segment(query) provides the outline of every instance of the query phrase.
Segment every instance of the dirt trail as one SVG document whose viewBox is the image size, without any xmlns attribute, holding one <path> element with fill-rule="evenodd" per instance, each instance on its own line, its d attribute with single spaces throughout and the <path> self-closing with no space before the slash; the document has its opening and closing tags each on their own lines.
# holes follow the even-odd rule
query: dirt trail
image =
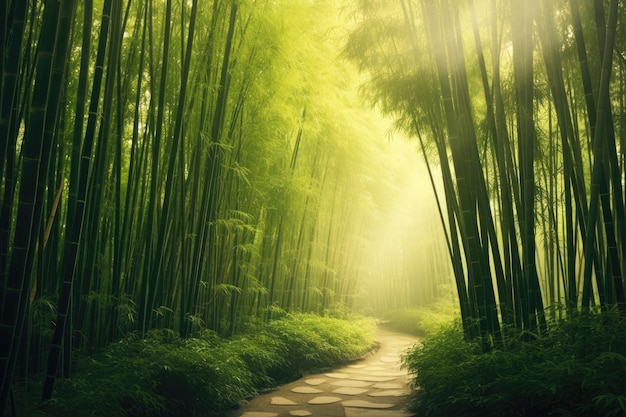
<svg viewBox="0 0 626 417">
<path fill-rule="evenodd" d="M 228 417 L 278 417 L 301 416 L 324 417 L 409 417 L 413 415 L 405 410 L 412 391 L 409 384 L 410 380 L 405 370 L 400 369 L 401 361 L 400 357 L 408 348 L 417 342 L 418 338 L 402 333 L 398 333 L 379 327 L 375 338 L 381 346 L 377 351 L 360 360 L 338 369 L 320 374 L 312 374 L 280 387 L 275 391 L 256 397 L 245 404 L 239 409 L 231 413 Z"/>
</svg>

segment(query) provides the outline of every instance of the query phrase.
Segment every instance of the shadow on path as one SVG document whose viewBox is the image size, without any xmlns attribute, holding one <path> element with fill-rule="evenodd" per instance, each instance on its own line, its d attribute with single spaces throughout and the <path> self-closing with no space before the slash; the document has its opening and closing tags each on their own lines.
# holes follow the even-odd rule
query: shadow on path
<svg viewBox="0 0 626 417">
<path fill-rule="evenodd" d="M 379 344 L 379 349 L 362 359 L 330 372 L 309 375 L 280 387 L 276 390 L 254 398 L 232 413 L 228 417 L 277 417 L 300 416 L 325 417 L 409 417 L 413 415 L 406 410 L 412 391 L 406 370 L 400 369 L 402 354 L 418 341 L 417 337 L 392 331 L 379 327 L 376 334 L 376 340 Z"/>
</svg>

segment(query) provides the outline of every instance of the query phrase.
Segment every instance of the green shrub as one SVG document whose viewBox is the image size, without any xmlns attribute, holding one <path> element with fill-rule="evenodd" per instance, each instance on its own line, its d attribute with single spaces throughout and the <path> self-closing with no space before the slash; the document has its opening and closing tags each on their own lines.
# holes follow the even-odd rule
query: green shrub
<svg viewBox="0 0 626 417">
<path fill-rule="evenodd" d="M 294 314 L 288 316 L 287 319 L 273 321 L 268 326 L 267 332 L 278 339 L 285 347 L 282 354 L 284 361 L 280 367 L 272 370 L 274 377 L 279 380 L 292 379 L 299 376 L 306 371 L 328 367 L 344 363 L 362 356 L 373 347 L 374 339 L 374 320 L 361 318 L 349 322 L 341 319 L 322 317 L 312 314 Z"/>
<path fill-rule="evenodd" d="M 151 331 L 145 339 L 130 337 L 108 346 L 96 355 L 79 357 L 78 372 L 70 379 L 57 381 L 54 399 L 40 409 L 24 409 L 24 415 L 58 416 L 77 417 L 81 416 L 146 417 L 219 416 L 243 399 L 254 395 L 260 391 L 313 369 L 334 366 L 364 355 L 373 346 L 374 322 L 363 318 L 353 319 L 349 321 L 306 314 L 293 314 L 264 325 L 253 323 L 252 332 L 229 339 L 221 339 L 212 331 L 202 331 L 187 339 L 182 339 L 172 330 Z"/>
<path fill-rule="evenodd" d="M 623 377 L 626 373 L 626 320 L 617 314 L 605 313 L 575 317 L 551 325 L 549 336 L 529 338 L 527 334 L 505 340 L 503 347 L 483 354 L 478 344 L 463 340 L 461 325 L 456 324 L 423 341 L 423 345 L 416 348 L 405 358 L 405 365 L 416 374 L 415 384 L 421 389 L 413 404 L 413 409 L 425 417 L 450 416 L 619 416 L 626 415 L 626 382 Z"/>
<path fill-rule="evenodd" d="M 253 371 L 254 383 L 256 390 L 250 392 L 251 395 L 258 390 L 262 390 L 274 386 L 278 383 L 275 370 L 285 368 L 285 360 L 282 354 L 285 345 L 275 337 L 269 334 L 265 331 L 260 331 L 259 334 L 242 336 L 228 342 L 228 349 L 232 354 L 241 358 L 247 368 Z"/>
</svg>

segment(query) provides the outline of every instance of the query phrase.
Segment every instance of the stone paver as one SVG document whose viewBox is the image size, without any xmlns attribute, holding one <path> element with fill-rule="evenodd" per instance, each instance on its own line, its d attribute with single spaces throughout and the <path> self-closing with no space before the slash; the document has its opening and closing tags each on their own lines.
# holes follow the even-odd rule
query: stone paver
<svg viewBox="0 0 626 417">
<path fill-rule="evenodd" d="M 410 396 L 414 391 L 410 385 L 410 379 L 405 370 L 400 368 L 402 355 L 419 340 L 409 336 L 379 328 L 377 335 L 377 341 L 380 346 L 378 350 L 363 359 L 331 371 L 309 376 L 281 387 L 277 391 L 259 396 L 242 405 L 240 409 L 232 412 L 226 417 L 286 417 L 290 416 L 339 417 L 412 417 L 406 409 Z"/>
<path fill-rule="evenodd" d="M 297 403 L 293 401 L 283 397 L 272 397 L 271 404 L 274 405 L 282 405 L 280 406 L 289 405 L 296 405 Z"/>
<path fill-rule="evenodd" d="M 315 397 L 308 401 L 308 404 L 315 404 L 313 405 L 322 404 L 331 404 L 343 400 L 339 397 L 327 396 L 317 396 L 319 397 Z"/>
<path fill-rule="evenodd" d="M 379 366 L 367 366 L 364 368 L 362 368 L 366 371 L 384 371 L 386 368 Z"/>
<path fill-rule="evenodd" d="M 324 391 L 313 387 L 303 386 L 299 386 L 291 389 L 291 391 L 295 393 L 310 394 L 316 394 L 324 392 Z"/>
<path fill-rule="evenodd" d="M 332 391 L 332 392 L 337 394 L 354 396 L 362 394 L 370 390 L 364 388 L 342 387 Z"/>
<path fill-rule="evenodd" d="M 330 378 L 339 379 L 345 379 L 350 377 L 350 375 L 349 374 L 336 372 L 337 373 L 329 373 L 323 374 L 326 376 Z"/>
<path fill-rule="evenodd" d="M 403 396 L 410 395 L 410 392 L 406 390 L 385 390 L 381 391 L 376 391 L 368 393 L 368 396 L 379 397 L 398 397 Z"/>
<path fill-rule="evenodd" d="M 338 380 L 340 381 L 336 381 L 332 382 L 332 385 L 347 387 L 363 387 L 371 385 L 371 382 L 364 381 L 350 380 Z"/>
<path fill-rule="evenodd" d="M 356 381 L 375 382 L 387 382 L 391 381 L 395 379 L 395 377 L 389 377 L 370 375 L 356 375 L 351 378 Z"/>
<path fill-rule="evenodd" d="M 341 403 L 346 407 L 364 408 L 369 409 L 384 409 L 391 408 L 396 404 L 390 403 L 380 403 L 362 400 L 348 400 Z"/>
<path fill-rule="evenodd" d="M 308 379 L 304 381 L 306 383 L 310 385 L 315 385 L 313 386 L 319 385 L 325 382 L 327 380 L 323 378 L 314 378 L 312 379 Z"/>
</svg>

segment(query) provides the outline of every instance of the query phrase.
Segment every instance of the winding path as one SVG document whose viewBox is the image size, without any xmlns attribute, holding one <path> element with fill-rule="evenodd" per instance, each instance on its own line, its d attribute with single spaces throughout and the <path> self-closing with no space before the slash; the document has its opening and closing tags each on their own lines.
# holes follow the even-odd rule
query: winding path
<svg viewBox="0 0 626 417">
<path fill-rule="evenodd" d="M 409 417 L 413 415 L 405 409 L 411 393 L 410 380 L 406 370 L 400 369 L 401 361 L 400 357 L 407 349 L 419 340 L 415 337 L 378 327 L 376 339 L 380 346 L 377 351 L 360 360 L 331 372 L 308 375 L 298 380 L 282 386 L 275 391 L 255 397 L 233 413 L 229 417 L 278 417 L 301 416 L 324 417 Z"/>
</svg>

